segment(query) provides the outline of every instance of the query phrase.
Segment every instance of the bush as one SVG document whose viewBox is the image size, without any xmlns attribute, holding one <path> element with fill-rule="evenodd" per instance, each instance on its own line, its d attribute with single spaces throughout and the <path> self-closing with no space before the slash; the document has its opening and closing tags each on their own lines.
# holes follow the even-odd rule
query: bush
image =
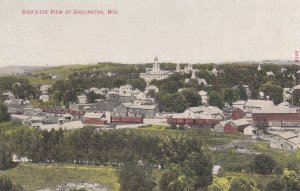
<svg viewBox="0 0 300 191">
<path fill-rule="evenodd" d="M 271 174 L 277 165 L 276 161 L 270 156 L 264 154 L 260 154 L 255 157 L 252 162 L 250 168 L 254 173 L 262 174 L 264 175 Z"/>
</svg>

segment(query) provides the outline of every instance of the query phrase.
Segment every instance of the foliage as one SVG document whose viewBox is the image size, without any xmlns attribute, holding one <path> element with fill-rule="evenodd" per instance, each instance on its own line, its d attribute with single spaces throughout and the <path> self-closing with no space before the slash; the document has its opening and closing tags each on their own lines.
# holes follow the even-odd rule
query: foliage
<svg viewBox="0 0 300 191">
<path fill-rule="evenodd" d="M 4 170 L 10 168 L 12 165 L 12 155 L 10 151 L 10 149 L 7 144 L 3 142 L 3 144 L 0 140 L 0 170 Z"/>
<path fill-rule="evenodd" d="M 281 180 L 277 179 L 275 179 L 268 183 L 264 190 L 265 191 L 280 191 L 284 189 L 284 186 Z"/>
<path fill-rule="evenodd" d="M 218 107 L 219 108 L 223 108 L 225 104 L 224 105 L 224 101 L 221 95 L 216 92 L 210 92 L 208 96 L 209 98 L 209 102 L 208 100 L 209 105 Z"/>
<path fill-rule="evenodd" d="M 274 104 L 278 104 L 282 102 L 283 100 L 283 88 L 279 86 L 277 86 L 274 82 L 270 81 L 272 82 L 268 82 L 264 84 L 260 87 L 260 90 L 264 92 L 264 94 L 270 96 L 270 99 L 272 99 L 274 103 Z"/>
<path fill-rule="evenodd" d="M 134 190 L 145 191 L 151 191 L 153 190 L 155 186 L 155 182 L 153 180 L 150 169 L 146 167 L 141 165 L 131 164 L 125 164 L 125 165 L 121 167 L 119 178 L 120 186 L 120 190 L 123 191 L 130 191 Z"/>
<path fill-rule="evenodd" d="M 186 89 L 181 92 L 184 97 L 185 101 L 186 101 L 186 105 L 189 107 L 193 107 L 198 106 L 202 104 L 201 97 L 197 92 L 195 89 Z"/>
<path fill-rule="evenodd" d="M 261 155 L 257 155 L 252 162 L 251 167 L 250 167 L 253 172 L 261 174 L 271 174 L 275 168 L 277 164 L 275 160 L 270 156 L 263 154 L 259 154 Z"/>
<path fill-rule="evenodd" d="M 7 108 L 1 100 L 0 103 L 0 122 L 8 121 L 9 120 L 9 116 Z"/>
<path fill-rule="evenodd" d="M 225 177 L 214 177 L 212 184 L 208 187 L 208 191 L 229 191 L 230 185 L 230 181 Z"/>
<path fill-rule="evenodd" d="M 12 184 L 11 180 L 6 177 L 0 177 L 0 190 L 3 191 L 20 191 L 24 190 L 19 186 L 16 186 Z"/>
<path fill-rule="evenodd" d="M 229 191 L 258 191 L 258 188 L 257 190 L 256 185 L 254 181 L 252 180 L 246 180 L 242 178 L 237 178 L 233 180 L 230 185 Z"/>
</svg>

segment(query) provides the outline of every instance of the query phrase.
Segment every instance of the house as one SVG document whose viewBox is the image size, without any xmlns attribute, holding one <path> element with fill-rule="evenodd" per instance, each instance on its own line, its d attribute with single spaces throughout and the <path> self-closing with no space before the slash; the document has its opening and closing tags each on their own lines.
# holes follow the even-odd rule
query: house
<svg viewBox="0 0 300 191">
<path fill-rule="evenodd" d="M 213 106 L 199 106 L 197 107 L 193 107 L 187 108 L 184 112 L 184 116 L 185 114 L 186 118 L 199 118 L 201 114 L 202 116 L 204 115 L 209 116 L 213 119 L 223 120 L 225 116 L 223 111 L 217 107 Z"/>
<path fill-rule="evenodd" d="M 271 71 L 265 73 L 267 74 L 265 75 L 270 76 L 275 76 L 273 72 Z"/>
<path fill-rule="evenodd" d="M 10 100 L 15 99 L 15 98 L 12 92 L 9 91 L 9 92 L 2 93 L 2 95 L 3 95 L 5 100 Z"/>
<path fill-rule="evenodd" d="M 245 110 L 238 107 L 239 108 L 236 108 L 232 111 L 231 118 L 234 120 L 245 118 L 246 114 L 246 111 Z"/>
<path fill-rule="evenodd" d="M 255 127 L 249 126 L 243 129 L 245 130 L 243 131 L 244 135 L 248 135 L 251 136 L 256 135 L 256 133 L 257 129 L 253 128 Z"/>
<path fill-rule="evenodd" d="M 49 85 L 41 85 L 40 88 L 40 92 L 43 94 L 48 94 L 49 89 L 53 87 Z"/>
<path fill-rule="evenodd" d="M 87 102 L 87 96 L 85 95 L 81 95 L 77 97 L 79 105 L 80 104 L 86 104 Z"/>
<path fill-rule="evenodd" d="M 43 94 L 44 95 L 40 95 L 39 100 L 43 102 L 48 102 L 49 100 L 49 95 Z"/>
<path fill-rule="evenodd" d="M 245 104 L 244 108 L 246 111 L 250 111 L 251 112 L 255 110 L 261 110 L 265 108 L 269 108 L 273 106 L 274 106 L 274 105 L 273 101 L 265 100 L 258 100 L 248 99 Z"/>
<path fill-rule="evenodd" d="M 135 95 L 133 96 L 135 96 L 137 100 L 145 100 L 146 98 L 146 94 L 140 91 L 140 92 Z"/>
<path fill-rule="evenodd" d="M 218 73 L 218 69 L 217 71 L 215 64 L 211 72 L 211 74 L 212 74 L 217 77 Z"/>
<path fill-rule="evenodd" d="M 271 135 L 272 133 L 273 135 L 270 140 L 270 148 L 280 149 L 284 150 L 288 150 L 293 151 L 298 149 L 299 147 L 300 149 L 300 139 L 299 135 L 289 131 L 287 132 L 272 132 L 270 131 Z"/>
<path fill-rule="evenodd" d="M 249 122 L 245 119 L 240 119 L 236 120 L 231 120 L 226 123 L 224 127 L 224 132 L 229 133 L 234 133 L 243 132 L 246 127 L 249 126 Z"/>
<path fill-rule="evenodd" d="M 153 80 L 162 80 L 168 78 L 172 73 L 168 71 L 162 71 L 160 68 L 160 64 L 158 63 L 158 59 L 159 58 L 155 57 L 154 60 L 153 68 L 152 69 L 147 71 L 147 69 L 145 73 L 140 73 L 140 78 L 144 79 L 147 83 L 148 84 Z"/>
<path fill-rule="evenodd" d="M 157 105 L 140 105 L 134 104 L 130 102 L 124 102 L 126 103 L 122 103 L 114 109 L 114 111 L 115 115 L 123 117 L 138 117 L 151 118 L 155 118 L 155 116 L 159 111 L 159 109 Z"/>
<path fill-rule="evenodd" d="M 101 126 L 107 124 L 107 118 L 106 118 L 104 113 L 95 113 L 89 112 L 91 113 L 85 113 L 82 118 L 82 121 L 84 125 L 99 126 Z"/>
<path fill-rule="evenodd" d="M 217 124 L 214 126 L 215 133 L 216 132 L 224 132 L 224 128 L 226 123 L 230 121 L 231 120 L 227 120 L 225 121 L 221 121 Z"/>
<path fill-rule="evenodd" d="M 128 84 L 127 84 L 123 86 L 120 86 L 119 91 L 119 95 L 122 96 L 131 96 L 132 90 L 132 86 Z"/>
<path fill-rule="evenodd" d="M 238 100 L 240 101 L 237 101 L 233 103 L 232 102 L 232 107 L 235 108 L 237 108 L 244 109 L 246 102 L 247 101 L 242 100 Z"/>
</svg>

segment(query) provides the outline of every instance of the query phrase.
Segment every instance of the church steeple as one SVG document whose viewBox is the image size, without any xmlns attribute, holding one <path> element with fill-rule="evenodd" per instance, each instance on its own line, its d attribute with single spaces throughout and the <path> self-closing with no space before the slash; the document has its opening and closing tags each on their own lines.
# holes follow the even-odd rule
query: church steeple
<svg viewBox="0 0 300 191">
<path fill-rule="evenodd" d="M 261 65 L 259 63 L 259 67 L 258 65 L 257 71 L 261 71 Z"/>
</svg>

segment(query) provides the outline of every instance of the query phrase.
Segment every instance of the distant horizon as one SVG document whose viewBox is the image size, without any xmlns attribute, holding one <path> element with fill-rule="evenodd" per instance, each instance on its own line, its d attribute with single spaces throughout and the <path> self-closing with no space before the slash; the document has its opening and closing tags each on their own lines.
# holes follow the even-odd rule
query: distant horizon
<svg viewBox="0 0 300 191">
<path fill-rule="evenodd" d="M 294 60 L 288 60 L 278 59 L 274 60 L 271 59 L 267 60 L 260 60 L 254 61 L 256 60 L 235 61 L 214 62 L 206 62 L 198 63 L 182 62 L 162 61 L 159 60 L 158 62 L 160 63 L 164 63 L 183 64 L 193 64 L 191 65 L 198 64 L 228 64 L 247 63 L 258 63 L 262 64 L 264 63 L 269 64 L 273 62 L 275 63 L 273 64 L 278 64 L 278 62 L 282 62 L 292 64 L 296 63 Z M 65 66 L 84 65 L 95 65 L 99 63 L 107 63 L 118 64 L 131 65 L 146 64 L 150 64 L 154 61 L 135 63 L 128 63 L 109 61 L 97 61 L 99 62 L 89 63 L 84 63 L 68 64 L 48 65 L 11 65 L 7 66 L 3 65 L 0 65 L 0 68 L 9 67 L 54 67 Z M 297 62 L 297 64 L 299 64 L 300 66 L 300 62 Z"/>
</svg>

